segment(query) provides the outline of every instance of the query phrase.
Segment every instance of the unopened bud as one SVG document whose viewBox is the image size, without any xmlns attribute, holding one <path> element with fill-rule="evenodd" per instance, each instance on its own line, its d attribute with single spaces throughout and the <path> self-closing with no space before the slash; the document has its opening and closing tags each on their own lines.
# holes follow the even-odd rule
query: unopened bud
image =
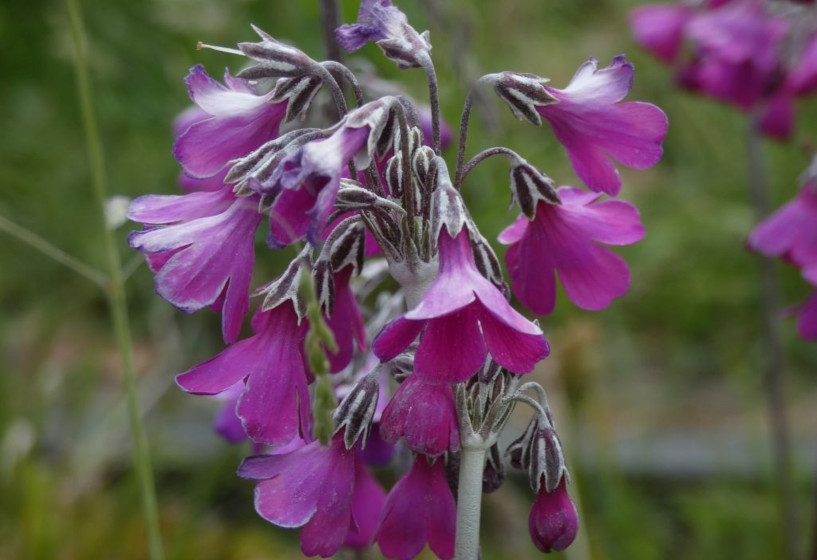
<svg viewBox="0 0 817 560">
<path fill-rule="evenodd" d="M 248 57 L 259 62 L 239 72 L 238 77 L 251 80 L 267 78 L 296 77 L 308 73 L 317 63 L 300 50 L 277 40 L 257 27 L 253 25 L 253 30 L 261 37 L 262 41 L 256 43 L 244 42 L 238 44 L 239 49 Z"/>
<path fill-rule="evenodd" d="M 351 449 L 360 437 L 364 438 L 360 447 L 365 447 L 372 421 L 377 405 L 379 394 L 379 382 L 380 368 L 377 368 L 359 381 L 345 397 L 335 411 L 333 417 L 335 424 L 335 433 L 344 428 L 344 443 L 347 449 Z"/>
<path fill-rule="evenodd" d="M 282 78 L 277 81 L 273 93 L 271 101 L 278 102 L 288 99 L 287 109 L 285 121 L 290 121 L 295 119 L 302 120 L 305 116 L 315 96 L 322 86 L 322 80 L 317 76 L 309 74 L 290 78 Z"/>
<path fill-rule="evenodd" d="M 553 104 L 559 101 L 547 91 L 544 84 L 550 80 L 532 74 L 508 72 L 490 75 L 496 93 L 508 106 L 516 118 L 520 120 L 527 120 L 533 124 L 540 126 L 542 122 L 536 107 Z"/>
<path fill-rule="evenodd" d="M 543 552 L 548 553 L 554 550 L 561 551 L 568 547 L 575 539 L 578 529 L 578 514 L 575 506 L 568 496 L 564 479 L 554 491 L 549 492 L 543 488 L 539 491 L 529 516 L 529 529 L 532 540 L 536 547 Z"/>
<path fill-rule="evenodd" d="M 510 169 L 510 186 L 514 202 L 518 204 L 525 216 L 532 220 L 536 214 L 536 209 L 539 201 L 544 201 L 550 204 L 562 204 L 552 179 L 524 160 L 522 160 L 513 164 Z"/>
</svg>

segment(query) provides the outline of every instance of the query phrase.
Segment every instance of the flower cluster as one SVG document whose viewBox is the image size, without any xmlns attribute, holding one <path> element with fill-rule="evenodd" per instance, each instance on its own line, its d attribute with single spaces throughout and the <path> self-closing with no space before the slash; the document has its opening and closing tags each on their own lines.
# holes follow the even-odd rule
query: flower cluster
<svg viewBox="0 0 817 560">
<path fill-rule="evenodd" d="M 795 198 L 757 226 L 748 239 L 748 247 L 769 257 L 782 258 L 801 270 L 803 278 L 814 288 L 813 294 L 802 305 L 795 309 L 795 313 L 798 317 L 798 331 L 801 337 L 808 340 L 817 340 L 817 156 L 804 174 L 800 191 Z"/>
<path fill-rule="evenodd" d="M 676 68 L 676 79 L 683 87 L 731 104 L 754 115 L 757 128 L 767 136 L 782 140 L 788 139 L 794 130 L 795 98 L 817 92 L 817 28 L 812 0 L 805 1 L 723 0 L 704 0 L 696 3 L 650 4 L 632 10 L 630 21 L 636 41 L 658 59 Z"/>
<path fill-rule="evenodd" d="M 535 411 L 530 426 L 507 450 L 512 466 L 527 471 L 536 498 L 528 522 L 534 544 L 543 551 L 564 549 L 575 538 L 579 516 L 565 489 L 570 478 L 543 387 L 521 381 L 551 350 L 539 325 L 512 307 L 498 258 L 469 213 L 461 193 L 467 174 L 489 155 L 502 155 L 510 161 L 510 190 L 521 215 L 501 234 L 514 295 L 529 311 L 542 316 L 555 309 L 557 272 L 569 299 L 585 310 L 601 310 L 628 291 L 631 277 L 626 262 L 605 246 L 633 244 L 645 235 L 637 209 L 629 202 L 601 197 L 618 195 L 622 184 L 615 162 L 640 170 L 658 162 L 668 124 L 662 110 L 648 103 L 622 101 L 632 85 L 633 67 L 622 55 L 602 69 L 594 59 L 584 63 L 563 90 L 534 75 L 503 72 L 482 77 L 517 116 L 539 125 L 547 121 L 588 190 L 556 186 L 550 178 L 511 149 L 494 147 L 464 162 L 464 141 L 453 180 L 441 152 L 450 136 L 441 120 L 428 33 L 417 33 L 390 0 L 362 0 L 358 22 L 337 29 L 338 42 L 351 51 L 372 40 L 401 68 L 422 68 L 429 80 L 431 131 L 423 133 L 423 110 L 403 95 L 374 95 L 338 62 L 320 62 L 256 29 L 261 40 L 237 45 L 248 63 L 236 76 L 226 73 L 223 85 L 195 66 L 186 80 L 194 107 L 177 118 L 174 154 L 183 168 L 183 196 L 143 196 L 132 203 L 129 218 L 145 226 L 130 235 L 130 245 L 146 255 L 160 296 L 187 313 L 208 307 L 221 314 L 225 350 L 176 377 L 182 390 L 224 400 L 215 428 L 231 441 L 251 440 L 259 454 L 245 459 L 238 475 L 256 481 L 255 508 L 262 517 L 281 527 L 299 528 L 303 553 L 328 557 L 343 547 L 363 548 L 375 542 L 388 558 L 413 559 L 427 545 L 441 558 L 472 557 L 477 553 L 456 528 L 475 508 L 478 526 L 479 496 L 500 486 L 505 471 L 497 440 L 515 404 L 524 402 Z M 261 300 L 251 319 L 252 334 L 241 339 L 243 319 L 248 315 L 258 229 L 264 222 L 270 249 L 297 246 L 298 254 L 282 274 L 253 292 Z M 299 119 L 329 114 L 311 107 L 331 101 L 340 119 L 323 128 L 298 127 Z M 370 468 L 395 462 L 402 476 L 387 494 Z M 400 288 L 394 295 L 376 288 L 389 274 Z M 357 101 L 352 110 L 335 76 L 342 76 Z M 470 100 L 460 129 L 466 134 Z M 476 468 L 477 488 L 466 484 Z"/>
</svg>

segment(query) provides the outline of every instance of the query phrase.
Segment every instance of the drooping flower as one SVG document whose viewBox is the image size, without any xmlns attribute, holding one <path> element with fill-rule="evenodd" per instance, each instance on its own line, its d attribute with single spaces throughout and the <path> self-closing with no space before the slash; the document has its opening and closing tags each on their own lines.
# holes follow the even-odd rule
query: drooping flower
<svg viewBox="0 0 817 560">
<path fill-rule="evenodd" d="M 346 450 L 342 434 L 337 434 L 325 448 L 316 440 L 286 455 L 260 455 L 245 459 L 238 470 L 239 477 L 260 480 L 255 490 L 255 508 L 261 517 L 280 527 L 290 528 L 301 527 L 301 549 L 305 555 L 330 557 L 348 540 L 355 543 L 364 536 L 359 530 L 368 526 L 368 517 L 362 509 L 355 510 L 353 506 L 357 487 L 363 491 L 357 495 L 364 499 L 371 496 L 370 480 L 358 469 L 354 450 Z M 356 513 L 364 513 L 365 517 L 362 524 L 355 519 Z M 357 534 L 349 532 L 352 527 L 356 527 Z"/>
<path fill-rule="evenodd" d="M 468 380 L 484 363 L 488 352 L 502 366 L 515 373 L 531 372 L 536 363 L 548 355 L 549 347 L 540 329 L 513 309 L 498 289 L 477 271 L 466 227 L 453 238 L 444 227 L 439 234 L 439 273 L 424 295 L 419 305 L 385 327 L 373 342 L 373 350 L 382 361 L 387 361 L 398 355 L 422 333 L 415 359 L 415 373 L 428 381 L 454 383 Z"/>
<path fill-rule="evenodd" d="M 529 529 L 532 540 L 536 547 L 543 552 L 560 551 L 568 547 L 575 539 L 578 529 L 578 515 L 575 506 L 567 494 L 565 478 L 553 492 L 547 492 L 545 485 L 541 486 L 529 516 Z"/>
<path fill-rule="evenodd" d="M 216 395 L 228 390 L 237 383 L 244 381 L 246 386 L 239 399 L 236 411 L 247 434 L 253 441 L 273 445 L 283 445 L 302 435 L 310 433 L 311 421 L 307 375 L 305 368 L 302 346 L 307 328 L 307 321 L 300 322 L 292 304 L 288 302 L 267 311 L 259 310 L 253 318 L 252 324 L 255 335 L 231 345 L 215 357 L 177 376 L 176 381 L 187 392 L 204 395 Z"/>
<path fill-rule="evenodd" d="M 277 197 L 271 209 L 269 244 L 275 247 L 284 247 L 307 236 L 313 244 L 317 243 L 333 209 L 341 178 L 348 173 L 346 166 L 353 157 L 358 156 L 361 164 L 367 165 L 376 138 L 381 130 L 387 113 L 386 104 L 383 100 L 376 100 L 350 113 L 328 138 L 309 142 L 288 156 L 279 164 L 268 185 L 262 185 L 262 191 L 271 193 Z"/>
<path fill-rule="evenodd" d="M 693 13 L 689 6 L 682 4 L 648 4 L 637 7 L 630 12 L 630 22 L 636 42 L 661 61 L 667 63 L 672 63 L 677 57 L 682 45 L 684 27 Z"/>
<path fill-rule="evenodd" d="M 667 132 L 668 122 L 665 114 L 655 105 L 642 102 L 621 102 L 631 89 L 633 78 L 633 65 L 623 56 L 616 56 L 610 66 L 599 70 L 596 59 L 591 59 L 580 67 L 565 89 L 545 88 L 559 102 L 536 107 L 538 113 L 548 121 L 556 136 L 565 148 L 577 175 L 591 190 L 615 196 L 620 191 L 621 179 L 611 158 L 630 168 L 645 169 L 657 163 L 663 154 L 662 142 Z"/>
<path fill-rule="evenodd" d="M 376 539 L 381 551 L 386 557 L 401 560 L 409 560 L 420 554 L 427 541 L 432 551 L 440 558 L 446 560 L 453 557 L 456 519 L 456 505 L 450 489 L 446 481 L 443 460 L 437 459 L 432 466 L 424 456 L 417 455 L 411 469 L 392 489 L 387 498 Z"/>
<path fill-rule="evenodd" d="M 360 49 L 369 41 L 375 42 L 388 58 L 396 62 L 401 69 L 421 66 L 420 57 L 428 57 L 431 46 L 427 38 L 415 30 L 408 22 L 406 15 L 389 0 L 361 0 L 357 23 L 341 25 L 336 31 L 336 38 L 341 47 L 350 52 Z"/>
<path fill-rule="evenodd" d="M 225 85 L 211 78 L 201 64 L 193 67 L 185 80 L 191 99 L 201 111 L 187 113 L 181 122 L 177 122 L 177 131 L 187 126 L 177 138 L 173 153 L 188 175 L 197 178 L 211 177 L 223 169 L 229 161 L 244 155 L 278 136 L 280 125 L 286 114 L 288 101 L 269 103 L 273 92 L 258 96 L 247 80 L 232 77 L 229 72 L 225 72 Z"/>
<path fill-rule="evenodd" d="M 796 197 L 758 225 L 748 238 L 748 247 L 770 257 L 782 257 L 798 267 L 804 267 L 817 262 L 817 188 L 806 183 Z"/>
<path fill-rule="evenodd" d="M 524 214 L 498 236 L 501 243 L 511 245 L 505 255 L 514 293 L 524 305 L 540 316 L 553 312 L 556 299 L 556 272 L 560 278 L 568 297 L 579 307 L 589 310 L 605 309 L 613 300 L 625 294 L 630 286 L 630 273 L 626 261 L 600 244 L 625 245 L 635 243 L 644 237 L 644 231 L 637 209 L 630 203 L 619 200 L 597 201 L 601 195 L 570 187 L 562 187 L 557 190 L 563 204 L 559 205 L 539 201 L 534 219 L 530 221 Z"/>
<path fill-rule="evenodd" d="M 459 434 L 453 392 L 449 384 L 430 383 L 423 381 L 418 375 L 409 375 L 407 379 L 402 383 L 384 410 L 380 425 L 380 433 L 386 442 L 394 444 L 403 436 L 411 450 L 431 457 L 437 457 L 448 451 L 456 451 L 459 447 Z"/>
<path fill-rule="evenodd" d="M 256 197 L 235 198 L 229 190 L 208 192 L 204 191 L 181 196 L 144 196 L 133 201 L 129 210 L 129 219 L 149 225 L 147 229 L 130 233 L 128 240 L 130 246 L 145 253 L 156 275 L 155 280 L 157 293 L 178 308 L 188 313 L 210 306 L 221 312 L 223 337 L 226 342 L 233 342 L 239 335 L 243 318 L 249 308 L 249 288 L 254 260 L 254 233 L 263 216 L 257 212 L 258 204 Z"/>
</svg>

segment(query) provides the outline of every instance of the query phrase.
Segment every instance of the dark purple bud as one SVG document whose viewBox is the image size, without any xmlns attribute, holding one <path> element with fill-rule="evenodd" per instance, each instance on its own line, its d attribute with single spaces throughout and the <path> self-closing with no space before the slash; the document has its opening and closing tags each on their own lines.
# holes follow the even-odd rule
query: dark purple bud
<svg viewBox="0 0 817 560">
<path fill-rule="evenodd" d="M 526 120 L 538 126 L 542 123 L 540 114 L 536 110 L 537 106 L 550 105 L 559 101 L 546 90 L 544 84 L 549 80 L 532 74 L 508 72 L 486 76 L 492 83 L 497 94 L 508 106 L 516 118 L 520 120 Z"/>
<path fill-rule="evenodd" d="M 376 369 L 361 379 L 344 398 L 333 414 L 333 419 L 335 423 L 335 434 L 344 428 L 344 443 L 347 449 L 351 449 L 360 437 L 364 438 L 360 447 L 365 447 L 372 421 L 377 405 L 379 394 L 379 383 L 380 367 Z"/>
<path fill-rule="evenodd" d="M 444 226 L 452 238 L 456 238 L 463 229 L 467 227 L 469 231 L 469 236 L 473 238 L 476 228 L 467 210 L 460 194 L 453 186 L 444 160 L 439 157 L 435 159 L 437 163 L 437 187 L 432 195 L 431 229 L 430 233 L 435 242 L 439 238 L 441 230 Z"/>
<path fill-rule="evenodd" d="M 531 442 L 530 453 L 530 464 L 528 469 L 531 486 L 534 491 L 538 492 L 544 478 L 544 487 L 550 493 L 557 487 L 561 480 L 567 477 L 567 471 L 560 441 L 553 427 L 540 427 Z"/>
<path fill-rule="evenodd" d="M 239 72 L 238 77 L 253 80 L 267 78 L 296 77 L 309 72 L 317 63 L 297 48 L 284 44 L 253 25 L 253 30 L 261 37 L 262 41 L 256 43 L 244 42 L 238 44 L 239 49 L 248 57 L 259 62 Z"/>
<path fill-rule="evenodd" d="M 503 483 L 505 476 L 505 468 L 502 462 L 497 443 L 488 450 L 486 457 L 486 462 L 483 474 L 482 491 L 485 493 L 491 493 L 498 489 Z"/>
<path fill-rule="evenodd" d="M 306 305 L 299 292 L 303 270 L 311 266 L 310 259 L 311 247 L 307 246 L 289 265 L 282 275 L 273 281 L 259 288 L 254 295 L 263 295 L 264 299 L 261 306 L 261 311 L 267 311 L 276 307 L 288 300 L 292 301 L 300 322 L 306 314 Z"/>
<path fill-rule="evenodd" d="M 334 229 L 331 238 L 331 243 L 327 243 L 324 248 L 328 255 L 328 259 L 332 266 L 333 272 L 338 272 L 347 266 L 351 265 L 355 273 L 359 273 L 363 266 L 365 234 L 365 227 L 361 221 L 358 220 L 345 224 L 342 229 L 335 234 Z"/>
<path fill-rule="evenodd" d="M 425 146 L 421 146 L 413 153 L 412 164 L 412 170 L 420 185 L 428 187 L 427 183 L 429 171 L 430 171 L 435 154 L 432 148 Z M 431 189 L 426 188 L 430 193 Z"/>
<path fill-rule="evenodd" d="M 550 204 L 562 204 L 552 179 L 524 160 L 520 160 L 512 165 L 510 169 L 510 186 L 512 193 L 512 201 L 518 204 L 523 213 L 532 221 L 536 215 L 536 209 L 539 201 L 544 201 Z"/>
<path fill-rule="evenodd" d="M 398 152 L 392 157 L 388 161 L 384 175 L 391 196 L 395 198 L 400 198 L 407 187 L 406 182 L 411 181 L 411 177 L 405 177 L 403 172 L 404 168 L 403 164 L 402 153 Z"/>
<path fill-rule="evenodd" d="M 527 470 L 530 464 L 530 454 L 531 444 L 534 438 L 539 431 L 538 416 L 534 415 L 523 433 L 509 445 L 506 451 L 510 458 L 510 462 L 513 467 L 522 470 Z"/>
<path fill-rule="evenodd" d="M 331 264 L 327 259 L 319 259 L 315 265 L 313 271 L 313 277 L 318 303 L 324 311 L 327 317 L 331 317 L 334 309 L 335 292 L 334 281 Z"/>
<path fill-rule="evenodd" d="M 282 78 L 277 81 L 272 97 L 272 102 L 278 102 L 288 99 L 287 112 L 286 111 L 285 121 L 290 121 L 294 119 L 302 120 L 305 116 L 315 96 L 322 86 L 322 81 L 318 76 L 312 75 L 303 75 L 298 77 L 288 78 Z"/>
<path fill-rule="evenodd" d="M 498 258 L 490 245 L 485 238 L 479 235 L 477 240 L 471 243 L 476 266 L 481 275 L 490 281 L 502 291 L 506 298 L 509 299 L 509 290 L 502 273 L 502 269 Z"/>
<path fill-rule="evenodd" d="M 529 530 L 534 545 L 543 552 L 560 551 L 568 547 L 575 539 L 578 529 L 578 514 L 575 506 L 568 496 L 564 479 L 561 483 L 553 492 L 549 492 L 542 486 L 532 507 L 529 518 Z"/>
</svg>

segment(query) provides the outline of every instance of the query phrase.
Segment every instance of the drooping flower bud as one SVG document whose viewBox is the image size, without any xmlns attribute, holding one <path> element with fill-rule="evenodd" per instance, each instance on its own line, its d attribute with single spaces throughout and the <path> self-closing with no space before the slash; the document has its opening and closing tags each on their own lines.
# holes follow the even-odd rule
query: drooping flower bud
<svg viewBox="0 0 817 560">
<path fill-rule="evenodd" d="M 241 71 L 238 76 L 242 78 L 254 80 L 266 78 L 297 77 L 307 73 L 310 68 L 316 66 L 316 62 L 300 50 L 277 40 L 256 26 L 252 25 L 253 30 L 263 39 L 258 43 L 244 42 L 238 44 L 239 49 L 248 57 L 258 62 Z"/>
<path fill-rule="evenodd" d="M 542 486 L 532 507 L 529 517 L 529 530 L 534 545 L 543 552 L 560 551 L 568 547 L 575 539 L 578 529 L 578 514 L 575 506 L 568 496 L 564 479 L 553 492 L 549 492 Z"/>
<path fill-rule="evenodd" d="M 525 216 L 532 220 L 536 215 L 536 210 L 540 200 L 551 204 L 562 204 L 555 187 L 555 183 L 552 179 L 524 160 L 518 160 L 510 167 L 510 186 L 512 193 L 512 202 L 519 206 Z"/>
<path fill-rule="evenodd" d="M 380 368 L 378 367 L 359 381 L 345 397 L 332 415 L 335 422 L 335 433 L 345 428 L 343 437 L 346 448 L 351 449 L 362 436 L 361 447 L 365 447 L 372 421 L 377 405 L 380 390 L 379 383 Z"/>
<path fill-rule="evenodd" d="M 484 77 L 492 83 L 496 93 L 508 106 L 517 120 L 527 120 L 538 127 L 542 124 L 541 117 L 535 107 L 558 103 L 557 99 L 550 94 L 543 85 L 550 80 L 533 74 L 509 72 L 503 72 L 498 74 L 494 74 Z"/>
</svg>

